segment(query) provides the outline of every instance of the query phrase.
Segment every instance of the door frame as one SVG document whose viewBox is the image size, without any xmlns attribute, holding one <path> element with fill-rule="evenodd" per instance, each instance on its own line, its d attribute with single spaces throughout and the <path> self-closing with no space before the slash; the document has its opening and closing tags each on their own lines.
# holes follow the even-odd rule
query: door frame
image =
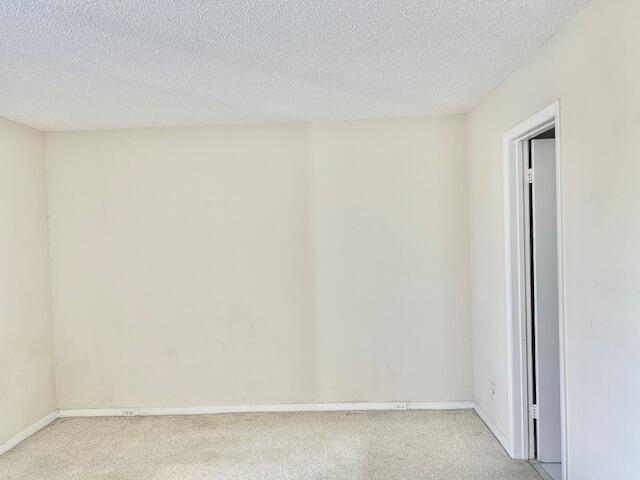
<svg viewBox="0 0 640 480">
<path fill-rule="evenodd" d="M 528 304 L 525 230 L 524 159 L 526 154 L 525 145 L 529 139 L 555 126 L 556 146 L 556 186 L 558 274 L 560 372 L 562 469 L 564 480 L 569 480 L 566 393 L 565 302 L 564 235 L 563 226 L 563 167 L 561 155 L 560 104 L 559 99 L 503 134 L 504 211 L 505 227 L 505 279 L 507 331 L 507 354 L 509 414 L 511 426 L 511 457 L 518 459 L 530 459 L 530 426 L 528 409 L 529 387 L 528 333 L 527 328 Z"/>
</svg>

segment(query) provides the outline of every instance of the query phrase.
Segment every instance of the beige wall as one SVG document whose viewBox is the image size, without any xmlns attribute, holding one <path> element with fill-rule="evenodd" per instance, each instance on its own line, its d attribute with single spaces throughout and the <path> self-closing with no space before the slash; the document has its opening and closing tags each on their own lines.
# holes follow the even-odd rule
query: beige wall
<svg viewBox="0 0 640 480">
<path fill-rule="evenodd" d="M 51 133 L 47 137 L 54 299 L 58 356 L 59 407 L 176 406 L 307 401 L 315 398 L 311 240 L 307 143 L 303 125 L 182 129 L 151 129 L 82 133 Z"/>
<path fill-rule="evenodd" d="M 474 385 L 474 398 L 505 435 L 511 437 L 508 413 L 504 279 L 504 224 L 503 209 L 502 134 L 557 98 L 561 101 L 561 151 L 564 168 L 564 221 L 566 273 L 566 306 L 569 466 L 571 479 L 637 478 L 637 448 L 640 437 L 640 259 L 640 66 L 640 3 L 636 0 L 595 1 L 573 20 L 564 31 L 478 105 L 469 115 L 468 130 Z M 491 399 L 490 382 L 497 383 L 497 398 Z"/>
<path fill-rule="evenodd" d="M 471 398 L 464 115 L 421 119 L 360 122 L 326 125 L 218 127 L 187 129 L 142 129 L 121 131 L 47 134 L 47 149 L 59 398 L 59 407 L 176 406 L 367 400 L 467 400 Z"/>
<path fill-rule="evenodd" d="M 313 157 L 315 272 L 319 381 L 324 399 L 403 400 L 471 400 L 471 380 L 466 172 L 465 116 L 446 116 L 421 118 L 331 123 L 313 126 Z"/>
<path fill-rule="evenodd" d="M 44 149 L 44 137 L 42 133 L 0 118 L 0 413 L 0 444 L 56 409 L 56 404 L 49 266 Z"/>
</svg>

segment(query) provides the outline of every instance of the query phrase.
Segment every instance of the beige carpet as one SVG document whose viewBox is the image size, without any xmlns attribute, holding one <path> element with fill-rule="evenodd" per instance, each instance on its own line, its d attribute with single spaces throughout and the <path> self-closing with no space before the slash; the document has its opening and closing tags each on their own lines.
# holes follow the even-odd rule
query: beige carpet
<svg viewBox="0 0 640 480">
<path fill-rule="evenodd" d="M 0 478 L 4 480 L 117 479 L 155 480 L 176 479 L 210 479 L 239 480 L 304 479 L 419 480 L 423 479 L 462 480 L 541 480 L 529 463 L 511 460 L 475 413 L 466 410 L 445 412 L 292 413 L 235 414 L 204 416 L 89 418 L 60 419 L 0 457 Z"/>
</svg>

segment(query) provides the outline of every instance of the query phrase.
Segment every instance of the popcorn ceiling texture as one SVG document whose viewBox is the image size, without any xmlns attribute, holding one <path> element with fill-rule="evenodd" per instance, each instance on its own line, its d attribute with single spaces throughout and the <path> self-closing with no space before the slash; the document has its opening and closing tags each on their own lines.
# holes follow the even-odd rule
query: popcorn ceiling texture
<svg viewBox="0 0 640 480">
<path fill-rule="evenodd" d="M 61 0 L 38 1 L 8 0 L 0 2 L 0 115 L 42 129 L 83 129 L 334 120 L 463 112 L 468 110 L 565 24 L 589 0 L 369 0 L 281 1 Z"/>
</svg>

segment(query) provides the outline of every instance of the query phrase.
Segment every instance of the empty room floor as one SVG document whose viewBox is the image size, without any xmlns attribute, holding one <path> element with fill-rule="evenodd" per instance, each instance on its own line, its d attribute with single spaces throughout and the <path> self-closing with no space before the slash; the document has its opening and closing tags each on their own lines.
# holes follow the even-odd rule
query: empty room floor
<svg viewBox="0 0 640 480">
<path fill-rule="evenodd" d="M 14 480 L 31 479 L 64 480 L 71 479 L 244 479 L 373 479 L 540 480 L 539 476 L 528 463 L 510 459 L 477 415 L 471 410 L 460 411 L 289 413 L 269 413 L 125 418 L 117 417 L 59 419 L 0 458 L 0 472 L 4 472 L 2 478 Z"/>
</svg>

